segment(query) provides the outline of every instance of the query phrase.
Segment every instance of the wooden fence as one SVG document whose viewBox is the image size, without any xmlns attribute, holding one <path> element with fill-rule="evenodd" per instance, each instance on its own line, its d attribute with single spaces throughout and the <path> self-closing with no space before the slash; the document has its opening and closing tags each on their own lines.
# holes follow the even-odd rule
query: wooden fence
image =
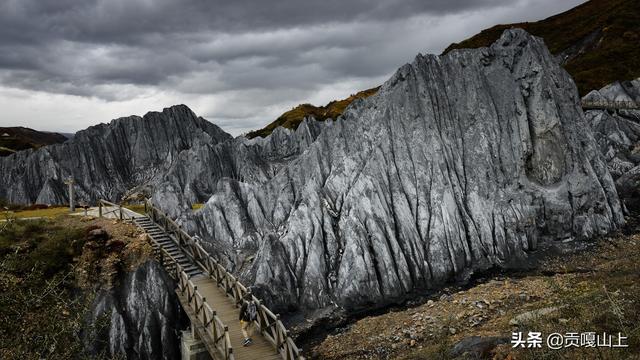
<svg viewBox="0 0 640 360">
<path fill-rule="evenodd" d="M 117 204 L 101 199 L 98 202 L 99 217 L 105 217 L 109 214 L 114 214 L 116 218 L 121 220 L 128 219 L 132 219 L 133 217 L 125 211 L 124 212 L 121 204 Z"/>
<path fill-rule="evenodd" d="M 204 329 L 213 341 L 214 345 L 222 359 L 227 360 L 235 360 L 227 326 L 222 321 L 206 300 L 198 290 L 196 285 L 189 279 L 189 275 L 184 271 L 182 267 L 173 256 L 161 247 L 156 247 L 154 251 L 156 258 L 169 274 L 177 283 L 178 287 L 178 291 L 187 301 L 188 305 L 195 314 L 196 318 L 204 324 Z"/>
<path fill-rule="evenodd" d="M 225 293 L 229 297 L 235 302 L 236 306 L 241 306 L 243 299 L 249 291 L 240 281 L 206 251 L 199 241 L 187 234 L 178 224 L 157 208 L 149 200 L 145 200 L 145 211 L 152 221 L 159 225 L 168 233 L 173 235 L 178 244 L 217 284 Z M 255 322 L 264 338 L 269 341 L 285 360 L 304 360 L 301 349 L 297 347 L 281 320 L 279 315 L 275 314 L 264 305 L 262 301 L 251 294 L 253 300 L 258 304 L 258 316 Z"/>
</svg>

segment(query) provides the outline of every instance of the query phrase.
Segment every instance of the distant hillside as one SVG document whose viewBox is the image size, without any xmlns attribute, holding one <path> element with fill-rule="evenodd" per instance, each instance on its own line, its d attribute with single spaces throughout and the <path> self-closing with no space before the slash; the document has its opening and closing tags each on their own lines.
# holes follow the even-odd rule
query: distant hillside
<svg viewBox="0 0 640 360">
<path fill-rule="evenodd" d="M 65 142 L 68 138 L 58 133 L 43 132 L 23 127 L 0 127 L 0 156 L 7 156 L 17 151 L 29 149 L 39 148 L 43 146 L 48 145 Z"/>
<path fill-rule="evenodd" d="M 630 80 L 640 77 L 640 2 L 636 0 L 592 0 L 568 11 L 537 22 L 500 25 L 487 29 L 464 41 L 450 45 L 443 53 L 460 48 L 475 48 L 489 45 L 499 38 L 505 29 L 516 27 L 522 28 L 532 34 L 543 38 L 553 54 L 560 58 L 566 70 L 574 77 L 581 95 L 619 80 Z"/>
<path fill-rule="evenodd" d="M 329 118 L 334 119 L 341 115 L 347 106 L 356 99 L 369 97 L 377 92 L 379 87 L 361 91 L 344 99 L 330 102 L 327 105 L 318 107 L 310 104 L 301 104 L 291 110 L 286 112 L 264 128 L 251 132 L 246 135 L 247 138 L 264 137 L 268 136 L 274 129 L 280 126 L 291 129 L 296 129 L 305 117 L 312 116 L 317 120 L 323 121 Z"/>
</svg>

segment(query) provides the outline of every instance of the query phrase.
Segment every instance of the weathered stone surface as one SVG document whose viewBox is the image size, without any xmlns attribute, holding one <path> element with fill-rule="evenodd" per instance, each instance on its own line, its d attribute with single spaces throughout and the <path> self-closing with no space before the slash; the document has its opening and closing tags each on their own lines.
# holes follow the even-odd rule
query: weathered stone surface
<svg viewBox="0 0 640 360">
<path fill-rule="evenodd" d="M 536 320 L 540 318 L 547 317 L 557 312 L 560 309 L 557 307 L 547 307 L 545 308 L 539 309 L 526 312 L 518 315 L 510 320 L 509 324 L 515 326 L 526 324 L 528 322 Z"/>
<path fill-rule="evenodd" d="M 150 261 L 125 276 L 119 285 L 108 291 L 101 291 L 94 303 L 88 321 L 91 327 L 98 331 L 85 333 L 84 339 L 88 353 L 106 352 L 114 357 L 132 359 L 180 359 L 180 348 L 179 331 L 188 327 L 188 319 L 182 310 L 174 290 L 174 284 L 157 262 Z"/>
<path fill-rule="evenodd" d="M 76 181 L 76 195 L 80 201 L 93 202 L 100 197 L 117 202 L 127 191 L 140 186 L 157 184 L 162 181 L 162 176 L 174 165 L 180 152 L 199 144 L 215 144 L 231 139 L 230 135 L 203 119 L 198 117 L 183 104 L 165 109 L 161 112 L 151 112 L 142 117 L 133 116 L 114 120 L 110 123 L 93 126 L 76 134 L 74 138 L 62 144 L 47 146 L 38 150 L 28 150 L 0 159 L 0 197 L 14 203 L 45 203 L 56 204 L 68 202 L 67 188 L 62 181 L 70 177 Z"/>
<path fill-rule="evenodd" d="M 188 211 L 190 204 L 207 200 L 211 195 L 217 192 L 220 185 L 220 180 L 224 178 L 231 179 L 244 183 L 263 183 L 274 177 L 277 173 L 311 145 L 320 133 L 329 124 L 312 120 L 302 122 L 296 131 L 278 127 L 268 138 L 257 138 L 249 140 L 241 137 L 215 144 L 200 144 L 178 154 L 177 159 L 165 176 L 155 192 L 154 201 L 174 217 L 180 213 L 180 209 Z"/>
<path fill-rule="evenodd" d="M 640 111 L 624 110 L 615 111 L 599 110 L 590 110 L 585 112 L 585 116 L 589 122 L 593 130 L 595 138 L 606 161 L 610 172 L 616 182 L 616 186 L 621 199 L 631 211 L 640 209 Z M 592 91 L 583 98 L 587 100 L 635 101 L 640 103 L 640 79 L 632 81 L 620 82 L 609 85 L 598 91 Z"/>
<path fill-rule="evenodd" d="M 211 189 L 213 195 L 195 217 L 184 213 L 182 220 L 186 227 L 209 241 L 211 250 L 274 305 L 319 308 L 335 304 L 348 309 L 383 304 L 407 297 L 411 292 L 438 287 L 444 282 L 495 265 L 516 265 L 529 251 L 547 243 L 568 238 L 580 239 L 614 230 L 624 222 L 614 184 L 581 109 L 575 85 L 567 73 L 556 64 L 541 40 L 519 30 L 509 30 L 490 48 L 454 51 L 444 56 L 421 55 L 398 70 L 372 98 L 354 102 L 339 120 L 326 123 L 314 142 L 266 176 L 219 179 Z"/>
<path fill-rule="evenodd" d="M 473 336 L 464 338 L 455 344 L 449 352 L 449 356 L 452 358 L 456 358 L 466 354 L 470 358 L 486 359 L 491 357 L 491 351 L 498 345 L 509 343 L 510 339 L 502 337 L 488 337 Z"/>
</svg>

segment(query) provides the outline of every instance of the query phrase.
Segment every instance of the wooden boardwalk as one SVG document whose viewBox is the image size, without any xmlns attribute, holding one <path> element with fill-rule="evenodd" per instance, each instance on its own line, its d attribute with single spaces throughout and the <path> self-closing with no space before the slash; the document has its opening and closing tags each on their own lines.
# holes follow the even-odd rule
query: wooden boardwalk
<svg viewBox="0 0 640 360">
<path fill-rule="evenodd" d="M 242 345 L 243 340 L 239 320 L 239 307 L 241 300 L 247 293 L 247 289 L 221 265 L 207 254 L 199 243 L 182 231 L 180 227 L 158 210 L 148 203 L 150 217 L 135 217 L 131 219 L 150 236 L 157 258 L 163 266 L 176 281 L 178 286 L 176 292 L 184 309 L 191 321 L 191 326 L 214 360 L 273 359 L 304 360 L 300 350 L 296 347 L 278 316 L 274 314 L 255 297 L 252 297 L 258 305 L 258 317 L 253 326 L 253 343 L 246 347 Z"/>
<path fill-rule="evenodd" d="M 145 217 L 135 217 L 134 222 L 148 234 L 152 241 L 153 247 L 157 249 L 162 249 L 174 259 L 190 277 L 198 275 L 202 275 L 202 270 L 194 264 L 187 254 L 181 249 L 171 236 L 158 226 L 150 221 L 148 217 L 144 216 Z"/>
<path fill-rule="evenodd" d="M 253 344 L 246 347 L 242 346 L 243 338 L 239 322 L 239 310 L 230 298 L 223 294 L 214 281 L 206 276 L 199 276 L 192 280 L 199 290 L 209 303 L 213 304 L 215 310 L 222 321 L 227 326 L 233 352 L 235 359 L 281 359 L 281 357 L 274 349 L 272 345 L 263 338 L 258 330 L 254 327 Z"/>
</svg>

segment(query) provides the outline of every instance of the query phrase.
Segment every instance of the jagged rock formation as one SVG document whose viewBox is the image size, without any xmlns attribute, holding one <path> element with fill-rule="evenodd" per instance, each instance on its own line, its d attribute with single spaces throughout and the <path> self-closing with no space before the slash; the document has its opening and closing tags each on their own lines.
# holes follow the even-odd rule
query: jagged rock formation
<svg viewBox="0 0 640 360">
<path fill-rule="evenodd" d="M 497 40 L 505 29 L 514 28 L 521 28 L 544 39 L 550 50 L 556 58 L 573 77 L 582 95 L 618 80 L 631 80 L 640 76 L 640 69 L 637 60 L 640 56 L 640 49 L 637 45 L 640 37 L 640 7 L 637 0 L 591 0 L 582 3 L 572 9 L 540 21 L 497 25 L 485 30 L 470 38 L 450 45 L 444 52 L 454 49 L 487 46 Z"/>
<path fill-rule="evenodd" d="M 161 113 L 151 112 L 142 117 L 134 116 L 114 120 L 108 124 L 100 124 L 79 132 L 70 140 L 62 144 L 47 146 L 37 150 L 28 150 L 0 159 L 0 197 L 12 203 L 34 203 L 57 204 L 69 202 L 64 180 L 71 177 L 76 181 L 76 193 L 79 200 L 94 202 L 98 197 L 118 201 L 126 192 L 141 186 L 152 186 L 162 181 L 162 177 L 176 161 L 179 153 L 199 144 L 216 144 L 232 138 L 218 127 L 197 116 L 184 105 L 164 109 Z"/>
<path fill-rule="evenodd" d="M 640 209 L 640 111 L 626 110 L 611 111 L 599 110 L 590 110 L 585 112 L 585 116 L 593 128 L 595 138 L 606 161 L 611 174 L 616 181 L 616 185 L 620 197 L 630 210 Z M 640 79 L 632 81 L 617 82 L 607 86 L 598 91 L 592 91 L 583 98 L 589 100 L 635 101 L 640 103 Z"/>
<path fill-rule="evenodd" d="M 558 66 L 542 41 L 521 30 L 509 30 L 489 48 L 453 51 L 443 56 L 419 55 L 413 63 L 402 66 L 372 98 L 355 101 L 337 121 L 325 123 L 316 140 L 293 158 L 280 166 L 274 175 L 258 181 L 224 178 L 217 181 L 211 198 L 196 216 L 183 216 L 184 225 L 210 242 L 212 250 L 275 305 L 320 308 L 334 303 L 347 308 L 392 302 L 482 268 L 518 262 L 531 250 L 555 240 L 580 239 L 615 230 L 623 221 L 616 190 L 581 109 L 577 90 L 570 76 Z"/>
<path fill-rule="evenodd" d="M 162 182 L 156 189 L 154 199 L 166 212 L 173 216 L 179 215 L 181 210 L 188 210 L 190 204 L 207 200 L 213 194 L 218 191 L 219 181 L 224 178 L 233 179 L 246 183 L 264 183 L 270 179 L 311 145 L 327 124 L 311 120 L 305 120 L 294 130 L 279 127 L 267 138 L 248 139 L 241 137 L 215 144 L 200 144 L 178 154 L 177 159 L 164 177 Z"/>
<path fill-rule="evenodd" d="M 188 319 L 184 313 L 174 291 L 175 285 L 157 262 L 149 261 L 125 276 L 116 288 L 102 291 L 95 300 L 88 322 L 98 332 L 85 334 L 86 349 L 90 354 L 107 353 L 114 357 L 132 359 L 180 359 L 179 331 L 188 328 Z"/>
<path fill-rule="evenodd" d="M 194 115 L 186 106 L 177 106 L 140 117 L 123 118 L 82 131 L 66 143 L 15 154 L 0 160 L 0 196 L 12 202 L 65 203 L 67 195 L 61 181 L 70 176 L 76 179 L 79 197 L 89 201 L 101 197 L 116 200 L 132 189 L 149 188 L 156 202 L 173 215 L 181 215 L 185 227 L 209 241 L 210 249 L 275 305 L 314 308 L 337 304 L 348 308 L 394 301 L 480 269 L 517 262 L 530 250 L 558 239 L 579 239 L 614 230 L 623 222 L 615 187 L 582 112 L 574 82 L 556 63 L 541 40 L 519 30 L 509 30 L 489 48 L 452 51 L 444 56 L 420 56 L 400 69 L 374 96 L 354 101 L 336 122 L 305 121 L 295 130 L 278 128 L 266 138 L 233 138 L 214 125 Z M 193 216 L 187 205 L 211 197 L 205 207 Z"/>
</svg>

